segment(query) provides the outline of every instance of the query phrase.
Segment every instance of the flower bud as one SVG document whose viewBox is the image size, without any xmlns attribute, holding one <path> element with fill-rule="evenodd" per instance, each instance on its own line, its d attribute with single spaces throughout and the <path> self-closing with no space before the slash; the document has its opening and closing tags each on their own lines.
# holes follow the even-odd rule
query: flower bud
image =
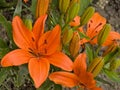
<svg viewBox="0 0 120 90">
<path fill-rule="evenodd" d="M 105 51 L 102 56 L 105 56 L 111 52 L 113 52 L 116 48 L 117 50 L 117 46 L 113 44 L 109 46 Z"/>
<path fill-rule="evenodd" d="M 76 17 L 78 13 L 80 8 L 80 4 L 77 2 L 76 2 L 72 4 L 69 8 L 67 13 L 66 22 L 67 23 L 74 19 L 75 15 Z"/>
<path fill-rule="evenodd" d="M 98 75 L 102 68 L 104 64 L 104 59 L 102 57 L 98 57 L 93 60 L 88 68 L 88 71 L 92 73 L 95 78 L 97 75 Z"/>
<path fill-rule="evenodd" d="M 74 57 L 78 54 L 80 47 L 79 40 L 80 42 L 80 37 L 78 33 L 79 32 L 74 32 L 73 35 L 72 39 L 69 46 L 70 54 Z"/>
<path fill-rule="evenodd" d="M 91 6 L 87 8 L 84 12 L 81 17 L 81 22 L 80 23 L 81 25 L 85 25 L 90 19 L 93 15 L 95 11 L 95 8 Z"/>
<path fill-rule="evenodd" d="M 67 10 L 69 6 L 70 2 L 70 0 L 59 0 L 59 8 L 62 13 L 66 13 Z"/>
<path fill-rule="evenodd" d="M 75 3 L 79 3 L 80 5 L 80 0 L 71 0 L 70 5 L 70 6 L 74 4 Z"/>
<path fill-rule="evenodd" d="M 46 14 L 46 13 L 48 9 L 49 4 L 49 0 L 37 0 L 36 15 L 36 19 L 37 18 L 42 15 Z"/>
<path fill-rule="evenodd" d="M 111 25 L 109 24 L 105 24 L 102 29 L 99 33 L 97 39 L 98 45 L 100 45 L 100 46 L 104 43 L 107 38 L 109 34 L 111 29 Z"/>
<path fill-rule="evenodd" d="M 32 30 L 32 19 L 30 17 L 26 17 L 28 18 L 24 19 L 24 23 L 29 30 Z"/>
<path fill-rule="evenodd" d="M 110 70 L 112 71 L 117 69 L 120 65 L 120 59 L 115 59 L 117 60 L 112 60 L 114 61 L 110 62 Z"/>
<path fill-rule="evenodd" d="M 68 29 L 63 32 L 63 36 L 62 41 L 64 45 L 68 44 L 72 38 L 73 34 L 73 30 L 72 29 L 68 30 Z"/>
</svg>

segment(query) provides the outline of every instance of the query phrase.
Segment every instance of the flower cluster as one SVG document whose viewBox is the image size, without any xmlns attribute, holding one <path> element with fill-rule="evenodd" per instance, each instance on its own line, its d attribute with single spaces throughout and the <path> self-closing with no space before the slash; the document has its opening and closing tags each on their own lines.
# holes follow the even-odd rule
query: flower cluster
<svg viewBox="0 0 120 90">
<path fill-rule="evenodd" d="M 120 66 L 119 61 L 119 54 L 120 50 L 119 46 L 120 34 L 112 30 L 111 25 L 107 23 L 105 17 L 101 16 L 99 12 L 95 12 L 94 7 L 90 6 L 89 7 L 85 4 L 87 9 L 81 10 L 80 6 L 82 5 L 82 0 L 59 0 L 58 4 L 55 3 L 55 0 L 52 1 L 48 0 L 35 0 L 31 1 L 36 5 L 35 10 L 35 12 L 33 16 L 34 20 L 29 20 L 24 21 L 21 16 L 15 15 L 12 20 L 12 33 L 13 43 L 17 46 L 11 50 L 7 53 L 1 58 L 1 64 L 2 68 L 13 66 L 22 66 L 23 64 L 27 65 L 30 77 L 33 80 L 35 88 L 40 88 L 47 80 L 55 82 L 49 87 L 53 87 L 58 84 L 64 87 L 68 87 L 71 88 L 76 87 L 77 90 L 102 90 L 99 83 L 100 74 L 103 73 L 112 79 L 110 75 L 114 73 L 116 80 L 118 75 L 115 70 Z M 24 0 L 26 5 L 30 0 Z M 57 13 L 53 12 L 56 7 L 58 7 L 56 10 Z M 32 21 L 35 21 L 33 26 Z M 82 11 L 82 14 L 78 14 L 81 12 Z M 22 2 L 21 0 L 17 2 Z"/>
</svg>

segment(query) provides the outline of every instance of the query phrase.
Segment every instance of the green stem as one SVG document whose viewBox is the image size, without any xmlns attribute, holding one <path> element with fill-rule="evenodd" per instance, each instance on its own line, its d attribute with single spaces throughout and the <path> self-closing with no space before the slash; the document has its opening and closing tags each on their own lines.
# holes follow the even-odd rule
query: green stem
<svg viewBox="0 0 120 90">
<path fill-rule="evenodd" d="M 101 46 L 98 46 L 96 53 L 96 55 L 98 55 L 101 48 Z"/>
<path fill-rule="evenodd" d="M 69 24 L 69 22 L 68 22 L 63 26 L 62 31 L 63 33 L 64 31 Z"/>
</svg>

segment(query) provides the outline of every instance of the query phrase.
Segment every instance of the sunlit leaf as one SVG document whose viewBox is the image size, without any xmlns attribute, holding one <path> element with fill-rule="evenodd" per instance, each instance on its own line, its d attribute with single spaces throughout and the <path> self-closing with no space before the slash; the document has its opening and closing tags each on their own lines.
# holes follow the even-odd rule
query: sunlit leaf
<svg viewBox="0 0 120 90">
<path fill-rule="evenodd" d="M 115 82 L 116 82 L 120 83 L 120 78 L 118 74 L 116 72 L 110 71 L 106 69 L 104 69 L 104 72 L 107 77 L 111 80 Z"/>
</svg>

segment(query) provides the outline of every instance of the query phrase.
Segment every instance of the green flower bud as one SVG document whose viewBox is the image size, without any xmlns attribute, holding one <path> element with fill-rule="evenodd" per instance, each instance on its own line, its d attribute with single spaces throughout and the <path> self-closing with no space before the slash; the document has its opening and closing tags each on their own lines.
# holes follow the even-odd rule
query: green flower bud
<svg viewBox="0 0 120 90">
<path fill-rule="evenodd" d="M 68 44 L 72 38 L 73 36 L 73 30 L 72 29 L 68 30 L 68 29 L 63 32 L 63 36 L 62 41 L 64 45 Z"/>
<path fill-rule="evenodd" d="M 91 6 L 89 7 L 88 7 L 82 15 L 81 18 L 81 23 L 80 21 L 81 25 L 83 25 L 87 24 L 87 23 L 93 15 L 95 11 L 95 8 Z"/>
<path fill-rule="evenodd" d="M 62 13 L 66 13 L 67 10 L 69 6 L 70 2 L 70 0 L 59 0 L 59 8 Z"/>
<path fill-rule="evenodd" d="M 73 35 L 72 39 L 69 46 L 70 54 L 74 57 L 76 57 L 79 51 L 80 47 L 79 40 L 80 42 L 80 37 L 78 33 L 79 32 L 74 32 Z"/>
<path fill-rule="evenodd" d="M 113 60 L 110 64 L 110 70 L 113 71 L 117 69 L 120 65 L 120 59 L 117 59 Z"/>
<path fill-rule="evenodd" d="M 78 13 L 80 8 L 80 3 L 76 2 L 72 4 L 68 10 L 66 18 L 66 23 L 67 23 L 74 19 L 75 17 L 75 15 L 76 17 Z"/>
<path fill-rule="evenodd" d="M 104 64 L 104 59 L 102 57 L 98 57 L 93 60 L 88 68 L 88 72 L 91 72 L 92 73 L 94 77 L 96 77 L 102 69 L 102 68 Z"/>
<path fill-rule="evenodd" d="M 32 30 L 32 20 L 30 16 L 28 16 L 28 17 L 24 19 L 24 23 L 29 30 Z"/>
<path fill-rule="evenodd" d="M 117 49 L 117 48 L 118 47 L 113 44 L 109 46 L 105 51 L 102 56 L 105 56 L 111 52 L 112 52 Z"/>
<path fill-rule="evenodd" d="M 105 24 L 102 29 L 99 33 L 97 39 L 98 45 L 100 46 L 104 43 L 107 38 L 109 34 L 111 29 L 111 25 L 109 24 Z"/>
</svg>

